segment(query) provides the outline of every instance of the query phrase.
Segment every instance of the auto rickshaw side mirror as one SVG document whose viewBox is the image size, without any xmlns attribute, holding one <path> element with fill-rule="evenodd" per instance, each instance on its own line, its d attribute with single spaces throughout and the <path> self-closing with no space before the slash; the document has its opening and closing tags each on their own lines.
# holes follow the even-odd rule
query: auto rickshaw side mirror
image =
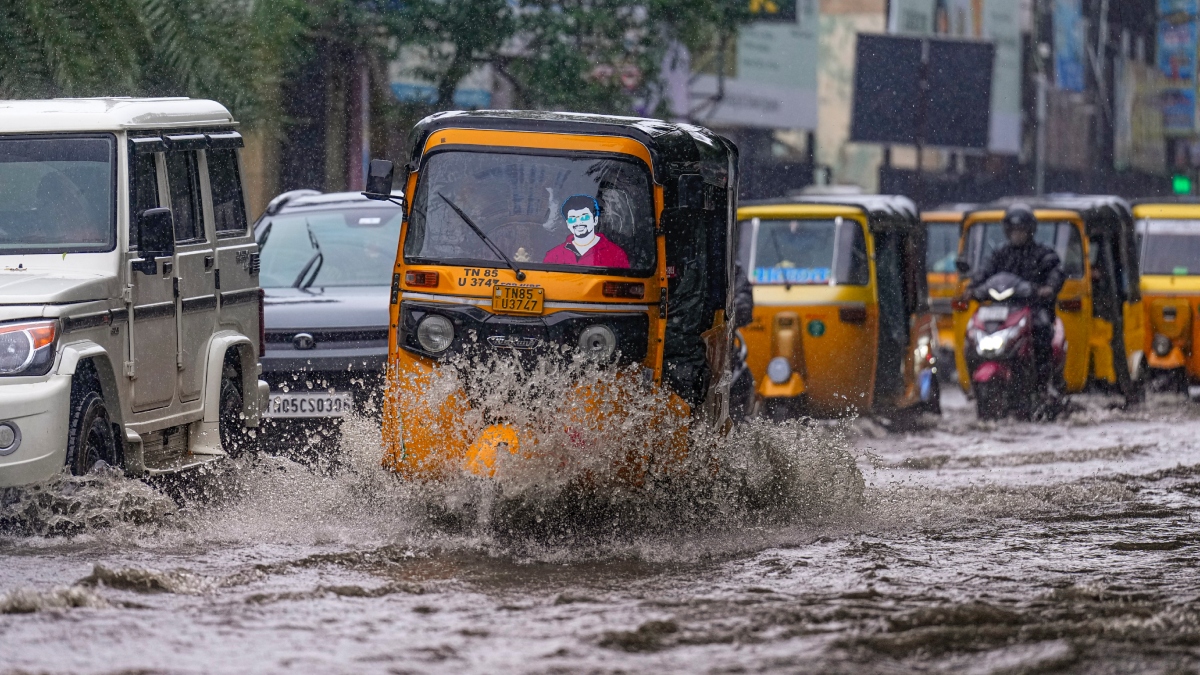
<svg viewBox="0 0 1200 675">
<path fill-rule="evenodd" d="M 157 274 L 156 257 L 173 257 L 175 250 L 175 237 L 172 211 L 168 208 L 153 208 L 141 212 L 138 217 L 137 230 L 137 249 L 140 260 L 134 262 L 134 269 L 145 274 Z"/>
<path fill-rule="evenodd" d="M 392 189 L 394 173 L 394 165 L 392 161 L 381 159 L 372 159 L 369 164 L 366 180 L 366 189 L 362 194 L 369 199 L 380 201 L 388 201 L 392 199 Z"/>
<path fill-rule="evenodd" d="M 679 176 L 677 187 L 677 201 L 680 208 L 686 209 L 709 210 L 714 208 L 703 178 L 702 174 L 684 174 Z"/>
<path fill-rule="evenodd" d="M 970 265 L 965 259 L 961 258 L 957 258 L 955 262 L 955 267 L 957 271 L 961 274 L 966 274 L 970 272 Z"/>
</svg>

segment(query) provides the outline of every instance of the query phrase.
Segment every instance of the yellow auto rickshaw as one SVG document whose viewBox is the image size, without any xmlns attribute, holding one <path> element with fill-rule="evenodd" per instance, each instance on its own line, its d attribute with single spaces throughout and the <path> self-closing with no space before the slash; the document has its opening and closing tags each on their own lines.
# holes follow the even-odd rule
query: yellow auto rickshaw
<svg viewBox="0 0 1200 675">
<path fill-rule="evenodd" d="M 1200 327 L 1194 319 L 1200 309 L 1200 202 L 1185 203 L 1139 202 L 1133 208 L 1140 248 L 1141 275 L 1141 289 L 1146 316 L 1146 327 L 1143 346 L 1146 353 L 1150 377 L 1166 379 L 1173 389 L 1184 392 L 1200 382 L 1200 351 L 1195 348 Z"/>
<path fill-rule="evenodd" d="M 699 421 L 721 430 L 728 422 L 729 357 L 732 343 L 734 213 L 738 183 L 736 146 L 704 128 L 645 119 L 545 112 L 489 111 L 440 113 L 424 119 L 411 132 L 401 181 L 407 198 L 392 282 L 388 390 L 383 417 L 385 464 L 406 477 L 441 478 L 464 470 L 492 476 L 498 456 L 536 457 L 555 438 L 568 445 L 621 428 L 628 415 L 640 414 L 638 436 L 680 457 L 680 425 L 658 434 L 654 425 L 663 420 Z M 524 428 L 511 400 L 494 401 L 499 379 L 478 378 L 468 387 L 462 367 L 484 372 L 506 362 L 523 378 L 542 360 L 579 358 L 611 368 L 612 382 L 538 393 L 524 404 L 558 412 L 557 429 Z M 367 195 L 381 200 L 391 193 L 391 162 L 374 160 L 369 171 Z M 641 476 L 647 457 L 634 451 L 624 475 Z M 647 423 L 644 400 L 663 401 Z M 659 399 L 638 398 L 646 391 L 659 392 Z"/>
<path fill-rule="evenodd" d="M 964 213 L 970 207 L 955 206 L 940 208 L 922 213 L 921 218 L 926 227 L 927 237 L 926 262 L 930 309 L 935 318 L 938 332 L 938 375 L 940 380 L 948 382 L 953 380 L 954 366 L 954 328 L 952 303 L 958 293 L 958 275 L 956 267 L 959 240 Z"/>
<path fill-rule="evenodd" d="M 833 417 L 855 411 L 940 410 L 939 390 L 935 375 L 936 326 L 927 304 L 925 229 L 911 200 L 896 196 L 805 197 L 744 205 L 738 211 L 740 232 L 739 255 L 753 286 L 755 306 L 753 322 L 741 330 L 748 347 L 748 361 L 764 401 L 764 414 L 775 419 L 803 413 Z"/>
<path fill-rule="evenodd" d="M 1057 315 L 1062 320 L 1067 346 L 1066 362 L 1060 386 L 1071 394 L 1092 386 L 1115 391 L 1125 396 L 1129 404 L 1144 398 L 1143 318 L 1139 290 L 1139 268 L 1132 213 L 1127 203 L 1116 196 L 1069 196 L 1027 199 L 1013 198 L 999 201 L 966 214 L 959 246 L 960 290 L 967 288 L 971 270 L 979 268 L 992 252 L 1006 243 L 1002 222 L 1006 207 L 1020 201 L 1033 208 L 1038 221 L 1035 240 L 1056 250 L 1067 278 L 1058 296 Z M 965 391 L 971 392 L 970 374 L 966 366 L 964 350 L 966 326 L 977 307 L 977 302 L 964 303 L 956 300 L 954 307 L 955 347 L 959 381 Z"/>
</svg>

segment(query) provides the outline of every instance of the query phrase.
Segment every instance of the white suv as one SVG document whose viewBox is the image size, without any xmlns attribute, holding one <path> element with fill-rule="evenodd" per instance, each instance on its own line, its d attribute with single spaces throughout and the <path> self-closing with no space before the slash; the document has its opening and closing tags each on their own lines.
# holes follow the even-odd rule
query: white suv
<svg viewBox="0 0 1200 675">
<path fill-rule="evenodd" d="M 0 487 L 38 482 L 59 474 L 65 466 L 81 475 L 101 460 L 137 476 L 182 470 L 221 458 L 251 441 L 267 386 L 258 379 L 262 337 L 262 297 L 257 282 L 259 253 L 246 217 L 239 158 L 242 139 L 228 110 L 207 100 L 100 98 L 0 102 Z"/>
</svg>

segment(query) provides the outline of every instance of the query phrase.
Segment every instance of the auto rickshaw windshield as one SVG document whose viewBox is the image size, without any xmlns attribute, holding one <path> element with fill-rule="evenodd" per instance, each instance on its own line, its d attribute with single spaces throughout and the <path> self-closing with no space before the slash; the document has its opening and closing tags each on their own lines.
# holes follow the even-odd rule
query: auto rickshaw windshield
<svg viewBox="0 0 1200 675">
<path fill-rule="evenodd" d="M 753 221 L 742 221 L 743 235 L 751 230 L 748 226 L 758 223 L 753 243 L 743 242 L 741 249 L 751 251 L 752 260 L 745 264 L 752 270 L 752 281 L 757 284 L 830 284 L 866 285 L 869 281 L 866 247 L 861 225 L 854 221 L 837 219 L 764 219 Z"/>
<path fill-rule="evenodd" d="M 1083 259 L 1083 248 L 1078 228 L 1070 222 L 1056 221 L 1040 221 L 1034 236 L 1036 242 L 1054 249 L 1059 256 L 1064 274 L 1071 278 L 1083 277 L 1084 268 Z M 976 223 L 969 228 L 966 238 L 966 257 L 972 269 L 976 269 L 991 257 L 995 251 L 1007 243 L 1002 223 L 993 221 Z"/>
<path fill-rule="evenodd" d="M 958 223 L 929 223 L 927 227 L 927 254 L 926 258 L 927 272 L 938 273 L 956 273 L 955 263 L 957 258 L 960 229 Z"/>
<path fill-rule="evenodd" d="M 1165 220 L 1155 219 L 1139 221 L 1138 229 L 1142 242 L 1142 274 L 1159 275 L 1200 275 L 1200 243 L 1200 220 Z"/>
<path fill-rule="evenodd" d="M 406 263 L 453 263 L 500 267 L 505 265 L 464 220 L 465 216 L 522 269 L 649 276 L 657 266 L 653 194 L 649 172 L 643 163 L 615 156 L 579 155 L 568 156 L 465 151 L 454 150 L 431 154 L 420 173 L 404 248 Z"/>
</svg>

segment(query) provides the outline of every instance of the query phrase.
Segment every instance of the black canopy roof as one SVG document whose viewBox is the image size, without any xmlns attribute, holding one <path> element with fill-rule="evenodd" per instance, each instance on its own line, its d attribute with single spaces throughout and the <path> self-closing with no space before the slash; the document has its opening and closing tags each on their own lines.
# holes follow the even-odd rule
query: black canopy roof
<svg viewBox="0 0 1200 675">
<path fill-rule="evenodd" d="M 416 169 L 429 135 L 441 129 L 456 128 L 572 134 L 622 136 L 641 142 L 651 152 L 653 177 L 657 183 L 666 184 L 669 178 L 687 173 L 701 173 L 707 183 L 726 188 L 734 177 L 729 174 L 737 165 L 737 148 L 731 141 L 703 127 L 646 118 L 559 112 L 507 110 L 482 110 L 478 111 L 446 111 L 426 117 L 415 125 L 409 136 L 407 152 L 410 171 Z"/>
</svg>

